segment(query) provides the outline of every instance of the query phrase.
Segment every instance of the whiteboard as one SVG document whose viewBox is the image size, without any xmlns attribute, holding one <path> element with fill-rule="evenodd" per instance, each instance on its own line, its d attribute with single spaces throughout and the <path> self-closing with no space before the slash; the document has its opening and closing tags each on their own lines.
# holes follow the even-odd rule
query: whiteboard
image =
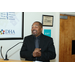
<svg viewBox="0 0 75 75">
<path fill-rule="evenodd" d="M 0 40 L 4 40 L 4 39 L 6 40 L 9 39 L 7 40 L 12 39 L 23 39 L 23 33 L 24 19 L 24 12 L 0 12 Z"/>
</svg>

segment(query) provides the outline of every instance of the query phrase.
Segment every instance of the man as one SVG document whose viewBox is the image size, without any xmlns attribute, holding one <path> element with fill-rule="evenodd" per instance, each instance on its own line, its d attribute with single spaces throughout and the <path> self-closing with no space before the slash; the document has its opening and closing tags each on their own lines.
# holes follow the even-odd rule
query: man
<svg viewBox="0 0 75 75">
<path fill-rule="evenodd" d="M 38 61 L 49 62 L 49 60 L 54 59 L 56 56 L 55 50 L 52 38 L 44 35 L 42 33 L 43 28 L 41 23 L 37 21 L 33 23 L 31 31 L 32 31 L 32 35 L 25 37 L 22 48 L 21 47 L 20 55 L 21 57 L 27 59 L 25 60 L 34 61 Z"/>
</svg>

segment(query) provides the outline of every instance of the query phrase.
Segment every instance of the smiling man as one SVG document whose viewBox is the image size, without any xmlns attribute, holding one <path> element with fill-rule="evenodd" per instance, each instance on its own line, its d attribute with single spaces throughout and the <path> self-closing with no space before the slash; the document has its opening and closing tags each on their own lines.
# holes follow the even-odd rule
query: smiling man
<svg viewBox="0 0 75 75">
<path fill-rule="evenodd" d="M 32 30 L 31 28 L 32 34 L 32 35 L 25 37 L 22 48 L 21 47 L 20 56 L 23 58 L 25 58 L 25 60 L 34 61 L 38 61 L 49 62 L 49 60 L 51 60 L 55 58 L 56 57 L 55 48 L 53 43 L 53 39 L 50 37 L 43 35 L 42 32 L 43 28 L 41 23 L 37 21 L 33 23 L 32 26 Z"/>
</svg>

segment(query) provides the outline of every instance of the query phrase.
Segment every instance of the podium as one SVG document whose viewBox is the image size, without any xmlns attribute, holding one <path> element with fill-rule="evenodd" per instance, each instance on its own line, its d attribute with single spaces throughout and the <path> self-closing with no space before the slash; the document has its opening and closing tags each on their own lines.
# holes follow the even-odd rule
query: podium
<svg viewBox="0 0 75 75">
<path fill-rule="evenodd" d="M 34 61 L 30 61 L 20 60 L 14 60 L 8 59 L 10 60 L 4 60 L 0 58 L 0 62 L 32 62 Z"/>
</svg>

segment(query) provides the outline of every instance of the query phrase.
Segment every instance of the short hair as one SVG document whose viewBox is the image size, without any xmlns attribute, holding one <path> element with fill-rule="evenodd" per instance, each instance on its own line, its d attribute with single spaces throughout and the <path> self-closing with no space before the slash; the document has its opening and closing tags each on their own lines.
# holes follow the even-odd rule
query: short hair
<svg viewBox="0 0 75 75">
<path fill-rule="evenodd" d="M 42 29 L 43 26 L 41 22 L 37 21 L 33 22 L 35 23 L 39 23 L 39 24 L 41 27 Z"/>
</svg>

